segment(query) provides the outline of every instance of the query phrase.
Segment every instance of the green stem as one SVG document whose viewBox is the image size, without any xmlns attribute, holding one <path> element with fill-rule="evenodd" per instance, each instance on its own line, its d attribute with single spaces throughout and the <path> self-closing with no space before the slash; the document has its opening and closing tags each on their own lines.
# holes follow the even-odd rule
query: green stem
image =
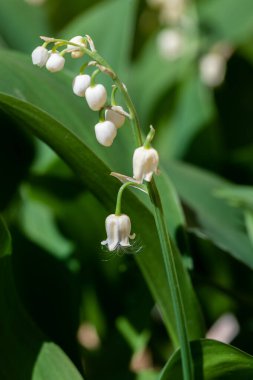
<svg viewBox="0 0 253 380">
<path fill-rule="evenodd" d="M 144 186 L 141 184 L 139 185 L 135 182 L 125 182 L 120 188 L 118 192 L 116 204 L 115 215 L 120 216 L 121 214 L 121 205 L 122 197 L 124 190 L 129 186 L 140 187 Z"/>
<path fill-rule="evenodd" d="M 155 220 L 161 245 L 167 278 L 170 287 L 175 316 L 178 336 L 181 348 L 181 353 L 183 372 L 183 378 L 186 380 L 192 380 L 194 379 L 192 359 L 188 337 L 185 314 L 181 294 L 172 248 L 163 213 L 162 205 L 159 193 L 154 181 L 148 184 L 148 189 L 151 201 L 153 205 Z"/>
</svg>

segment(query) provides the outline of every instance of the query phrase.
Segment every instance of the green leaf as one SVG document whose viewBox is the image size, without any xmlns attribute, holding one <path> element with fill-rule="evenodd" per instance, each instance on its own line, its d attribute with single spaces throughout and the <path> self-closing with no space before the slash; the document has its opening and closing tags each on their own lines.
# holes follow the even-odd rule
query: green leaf
<svg viewBox="0 0 253 380">
<path fill-rule="evenodd" d="M 69 360 L 65 353 L 57 346 L 53 343 L 44 343 L 40 351 L 36 361 L 33 373 L 32 380 L 67 380 L 71 379 L 76 380 L 83 380 L 82 376 L 78 373 L 76 369 Z"/>
<path fill-rule="evenodd" d="M 128 63 L 132 41 L 135 13 L 137 1 L 132 0 L 112 0 L 97 4 L 92 8 L 81 15 L 68 25 L 60 34 L 66 38 L 71 38 L 76 35 L 90 35 L 94 41 L 97 49 L 100 53 L 113 67 L 115 71 L 119 74 L 125 73 L 125 70 Z M 80 60 L 72 60 L 71 68 L 77 70 L 80 66 Z"/>
<path fill-rule="evenodd" d="M 9 231 L 3 218 L 0 215 L 0 258 L 11 253 L 11 237 Z"/>
<path fill-rule="evenodd" d="M 191 348 L 194 361 L 195 380 L 251 380 L 253 377 L 253 357 L 242 351 L 229 345 L 212 340 L 202 340 L 191 342 Z M 171 358 L 166 365 L 159 378 L 159 380 L 183 380 L 180 357 L 180 351 L 177 351 Z"/>
<path fill-rule="evenodd" d="M 244 223 L 243 218 L 243 214 L 240 210 L 230 206 L 224 200 L 219 198 L 215 195 L 217 190 L 223 187 L 227 187 L 228 183 L 224 180 L 214 175 L 192 166 L 176 162 L 166 163 L 167 172 L 174 183 L 182 199 L 194 212 L 202 232 L 218 246 L 225 250 L 233 256 L 253 269 L 253 263 L 252 248 L 250 242 L 246 233 L 242 227 Z"/>
<path fill-rule="evenodd" d="M 214 0 L 210 1 L 205 1 L 200 4 L 200 17 L 202 22 L 208 23 L 215 32 L 219 40 L 222 39 L 236 43 L 241 43 L 245 38 L 249 38 L 253 32 L 253 4 L 251 0 L 232 1 L 230 0 Z"/>
<path fill-rule="evenodd" d="M 169 157 L 181 157 L 185 152 L 194 137 L 199 130 L 205 126 L 212 116 L 214 111 L 214 107 L 210 91 L 200 80 L 198 75 L 195 71 L 184 81 L 180 89 L 178 98 L 173 116 L 170 120 L 166 120 L 162 129 L 158 136 L 156 143 L 158 147 L 160 154 Z"/>
<path fill-rule="evenodd" d="M 45 338 L 29 317 L 23 307 L 17 294 L 12 272 L 12 256 L 4 253 L 10 253 L 10 235 L 2 218 L 0 220 L 0 286 L 0 333 L 1 337 L 0 342 L 0 376 L 1 380 L 24 380 L 28 379 L 37 380 L 71 380 L 82 380 L 82 377 L 69 359 L 58 346 L 52 343 L 47 343 Z"/>
<path fill-rule="evenodd" d="M 249 209 L 253 211 L 253 187 L 249 186 L 245 186 L 231 185 L 232 186 L 227 186 L 220 189 L 216 192 L 217 196 L 218 196 L 225 199 L 231 204 L 235 206 L 244 208 Z"/>
<path fill-rule="evenodd" d="M 188 54 L 184 58 L 173 61 L 169 61 L 163 58 L 158 51 L 158 48 L 155 39 L 151 39 L 146 45 L 137 62 L 133 66 L 131 72 L 130 92 L 132 95 L 144 126 L 147 122 L 149 117 L 157 102 L 178 80 L 182 78 L 192 63 L 192 54 Z"/>
<path fill-rule="evenodd" d="M 8 45 L 10 47 L 26 52 L 31 53 L 34 48 L 39 45 L 38 36 L 48 34 L 50 34 L 49 27 L 46 18 L 45 8 L 40 6 L 41 7 L 32 6 L 24 1 L 16 0 L 0 1 L 0 33 L 3 39 Z M 30 27 L 27 27 L 28 23 Z"/>
<path fill-rule="evenodd" d="M 45 142 L 58 153 L 80 178 L 87 187 L 108 210 L 113 211 L 115 204 L 116 194 L 119 186 L 115 179 L 109 176 L 110 170 L 101 159 L 105 154 L 109 155 L 109 151 L 99 146 L 95 141 L 93 129 L 89 125 L 85 125 L 84 108 L 64 85 L 69 84 L 64 75 L 50 76 L 33 68 L 30 63 L 20 55 L 9 54 L 5 53 L 0 58 L 2 68 L 0 76 L 0 106 L 13 117 L 19 120 L 26 129 Z M 134 229 L 141 237 L 144 248 L 142 253 L 136 256 L 137 261 L 140 266 L 155 299 L 159 305 L 164 317 L 165 323 L 176 345 L 177 344 L 176 323 L 171 304 L 170 291 L 166 278 L 164 267 L 153 218 L 149 211 L 128 191 L 124 198 L 124 211 L 132 217 Z M 184 268 L 180 257 L 176 252 L 175 257 L 178 275 L 180 279 L 189 331 L 189 335 L 192 339 L 203 335 L 202 318 L 199 311 L 196 298 L 187 273 Z M 11 65 L 15 74 L 9 73 L 8 69 Z M 22 100 L 18 99 L 17 94 L 22 94 Z M 22 81 L 18 76 L 22 70 Z M 116 155 L 112 157 L 116 165 L 115 159 Z"/>
</svg>

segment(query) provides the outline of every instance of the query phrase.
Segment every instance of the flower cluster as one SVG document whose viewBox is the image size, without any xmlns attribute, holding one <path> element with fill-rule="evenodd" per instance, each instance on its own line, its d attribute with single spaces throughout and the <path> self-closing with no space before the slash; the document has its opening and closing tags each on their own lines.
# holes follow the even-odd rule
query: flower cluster
<svg viewBox="0 0 253 380">
<path fill-rule="evenodd" d="M 80 72 L 74 79 L 72 85 L 73 91 L 75 95 L 85 98 L 88 106 L 91 110 L 99 112 L 99 121 L 95 126 L 95 133 L 97 141 L 102 145 L 106 147 L 111 146 L 117 134 L 118 129 L 124 125 L 126 117 L 130 118 L 133 110 L 128 105 L 128 112 L 124 111 L 123 107 L 117 104 L 115 100 L 115 94 L 119 87 L 126 98 L 127 91 L 126 87 L 118 80 L 115 81 L 116 74 L 105 64 L 103 60 L 99 59 L 93 42 L 89 36 L 76 36 L 68 41 L 45 37 L 40 37 L 45 41 L 43 45 L 35 48 L 32 54 L 32 58 L 33 64 L 42 67 L 46 67 L 49 71 L 53 73 L 61 71 L 64 67 L 65 61 L 65 54 L 69 53 L 73 59 L 82 57 L 86 54 L 90 58 L 95 59 L 84 63 L 80 68 Z M 159 157 L 157 152 L 151 145 L 155 132 L 154 128 L 151 126 L 150 131 L 143 145 L 139 146 L 134 152 L 133 157 L 133 177 L 126 177 L 121 174 L 121 177 L 127 178 L 119 190 L 116 206 L 115 214 L 109 215 L 106 219 L 105 225 L 107 234 L 107 239 L 100 244 L 106 245 L 109 251 L 113 251 L 121 247 L 130 247 L 129 239 L 133 239 L 136 235 L 131 235 L 131 223 L 130 218 L 126 215 L 121 213 L 121 199 L 124 189 L 128 186 L 133 186 L 139 188 L 145 186 L 144 181 L 149 182 L 152 180 L 153 173 L 157 173 L 157 169 L 159 161 Z M 115 82 L 112 86 L 111 101 L 109 105 L 107 103 L 108 94 L 103 84 L 95 82 L 95 78 L 101 72 L 108 74 Z M 95 66 L 95 69 L 91 75 L 84 73 L 85 69 L 90 66 Z M 47 49 L 47 45 L 53 43 L 52 51 Z M 66 46 L 64 50 L 58 51 L 61 46 Z"/>
<path fill-rule="evenodd" d="M 85 99 L 90 109 L 94 111 L 99 111 L 99 121 L 95 126 L 95 135 L 98 142 L 102 145 L 107 147 L 111 146 L 117 134 L 118 129 L 124 124 L 125 120 L 128 115 L 121 106 L 116 104 L 114 94 L 115 90 L 112 91 L 111 105 L 106 105 L 108 97 L 105 85 L 94 82 L 97 75 L 102 69 L 100 65 L 100 70 L 95 70 L 92 75 L 84 74 L 84 69 L 90 65 L 95 65 L 97 62 L 92 61 L 85 64 L 81 67 L 80 72 L 73 80 L 72 86 L 74 94 Z M 34 49 L 32 53 L 32 58 L 33 64 L 41 67 L 45 66 L 47 70 L 53 73 L 61 71 L 64 67 L 65 63 L 65 54 L 70 53 L 72 58 L 81 58 L 85 53 L 88 48 L 87 37 L 76 36 L 66 42 L 67 48 L 59 52 L 59 47 L 63 46 L 63 43 L 56 41 L 52 50 L 49 51 L 46 47 L 49 43 L 55 41 L 54 39 L 44 38 L 46 40 L 44 44 Z M 94 44 L 90 41 L 91 46 L 94 50 Z"/>
</svg>

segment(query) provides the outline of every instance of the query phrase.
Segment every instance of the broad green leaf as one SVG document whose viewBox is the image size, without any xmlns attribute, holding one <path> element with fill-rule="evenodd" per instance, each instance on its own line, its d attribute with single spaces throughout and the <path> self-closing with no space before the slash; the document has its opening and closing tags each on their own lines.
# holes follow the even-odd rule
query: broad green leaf
<svg viewBox="0 0 253 380">
<path fill-rule="evenodd" d="M 111 1 L 102 2 L 98 4 L 78 17 L 59 33 L 66 38 L 71 38 L 76 35 L 90 35 L 94 41 L 96 48 L 105 59 L 113 66 L 115 71 L 119 74 L 125 73 L 126 66 L 129 60 L 129 56 L 131 48 L 136 6 L 138 1 L 132 0 L 109 0 Z M 73 60 L 69 66 L 77 70 L 80 66 L 80 60 Z"/>
<path fill-rule="evenodd" d="M 131 72 L 130 93 L 132 93 L 138 111 L 141 119 L 144 125 L 147 123 L 149 117 L 157 102 L 176 82 L 180 80 L 189 68 L 192 63 L 192 58 L 191 54 L 186 55 L 186 56 L 175 61 L 169 61 L 160 56 L 155 39 L 151 39 L 146 45 L 137 62 L 133 66 Z"/>
<path fill-rule="evenodd" d="M 195 71 L 184 81 L 180 89 L 174 112 L 172 117 L 164 123 L 162 130 L 158 134 L 156 143 L 161 154 L 167 157 L 180 157 L 184 154 L 195 135 L 209 121 L 213 114 L 214 108 L 210 91 L 200 80 L 198 75 Z"/>
<path fill-rule="evenodd" d="M 38 45 L 38 36 L 48 34 L 50 34 L 49 27 L 46 18 L 45 6 L 36 7 L 30 5 L 24 1 L 20 0 L 0 1 L 0 34 L 9 47 L 17 49 L 26 52 L 31 53 L 33 49 Z"/>
<path fill-rule="evenodd" d="M 101 159 L 108 151 L 95 144 L 93 128 L 85 126 L 84 107 L 66 89 L 65 75 L 51 77 L 30 67 L 30 62 L 19 55 L 17 64 L 17 57 L 13 54 L 0 56 L 0 61 L 3 69 L 0 80 L 0 105 L 12 116 L 19 120 L 23 127 L 45 142 L 58 153 L 80 178 L 87 187 L 108 210 L 112 211 L 115 206 L 115 201 L 118 184 L 115 179 L 109 176 L 110 170 Z M 136 256 L 137 260 L 153 294 L 162 311 L 166 324 L 175 343 L 177 344 L 176 329 L 176 324 L 171 305 L 170 292 L 166 278 L 155 226 L 152 216 L 148 210 L 128 191 L 124 198 L 125 211 L 132 219 L 135 230 L 142 239 L 144 248 L 142 253 Z M 187 273 L 184 269 L 179 255 L 175 253 L 176 264 L 182 290 L 189 331 L 191 338 L 198 337 L 203 334 L 202 321 L 196 299 Z M 19 75 L 10 75 L 7 68 L 11 66 L 16 73 L 22 68 L 22 80 L 19 79 Z M 118 156 L 114 156 L 112 162 L 118 161 Z M 22 100 L 16 96 L 22 94 Z"/>
<path fill-rule="evenodd" d="M 40 202 L 40 200 L 33 198 L 31 193 L 24 185 L 21 190 L 22 202 L 19 219 L 19 223 L 22 230 L 26 236 L 39 245 L 59 258 L 64 259 L 68 257 L 72 252 L 74 247 L 72 243 L 62 236 L 56 226 L 53 213 L 49 205 Z"/>
<path fill-rule="evenodd" d="M 241 43 L 245 39 L 250 37 L 253 32 L 253 4 L 251 0 L 232 1 L 230 0 L 213 0 L 209 1 L 205 1 L 200 4 L 200 18 L 202 22 L 208 23 L 216 35 L 218 39 L 222 39 L 234 43 Z"/>
<path fill-rule="evenodd" d="M 32 380 L 67 380 L 71 379 L 76 380 L 83 380 L 82 376 L 78 373 L 76 369 L 69 360 L 65 353 L 57 346 L 53 343 L 43 343 L 37 358 L 33 372 Z"/>
<path fill-rule="evenodd" d="M 82 380 L 82 377 L 69 359 L 60 348 L 52 343 L 47 343 L 45 338 L 29 317 L 20 302 L 15 286 L 12 271 L 12 256 L 4 253 L 10 253 L 10 235 L 2 218 L 0 219 L 0 283 L 0 333 L 1 337 L 0 342 L 0 376 L 1 380 L 25 380 L 29 379 L 36 380 L 70 380 Z"/>
<path fill-rule="evenodd" d="M 246 233 L 242 227 L 244 223 L 243 218 L 243 214 L 240 210 L 228 205 L 226 201 L 217 197 L 216 191 L 229 185 L 226 181 L 214 175 L 186 164 L 175 162 L 165 163 L 168 173 L 175 185 L 179 193 L 183 200 L 194 212 L 202 232 L 218 246 L 225 250 L 239 260 L 243 262 L 251 268 L 253 268 L 253 261 L 252 248 L 250 242 Z"/>
<path fill-rule="evenodd" d="M 191 347 L 194 363 L 195 380 L 251 380 L 253 377 L 253 357 L 246 353 L 232 346 L 213 340 L 206 340 L 201 340 L 191 342 Z M 180 356 L 180 354 L 178 350 L 171 358 L 166 365 L 159 378 L 159 380 L 183 380 Z"/>
<path fill-rule="evenodd" d="M 220 197 L 225 199 L 230 203 L 235 206 L 253 210 L 253 187 L 249 186 L 230 185 L 232 186 L 225 186 L 222 188 L 217 190 L 216 194 Z"/>
</svg>

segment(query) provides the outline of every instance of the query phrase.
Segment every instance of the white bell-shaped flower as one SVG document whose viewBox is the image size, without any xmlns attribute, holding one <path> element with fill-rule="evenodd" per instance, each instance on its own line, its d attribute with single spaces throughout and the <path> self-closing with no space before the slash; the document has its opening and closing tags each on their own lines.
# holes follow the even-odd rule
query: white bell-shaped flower
<svg viewBox="0 0 253 380">
<path fill-rule="evenodd" d="M 130 219 L 127 215 L 123 214 L 119 215 L 111 214 L 106 219 L 105 224 L 107 236 L 106 240 L 101 242 L 102 245 L 107 245 L 110 252 L 120 246 L 123 247 L 130 247 L 129 238 L 132 239 L 135 237 L 135 234 L 131 235 L 131 223 Z"/>
<path fill-rule="evenodd" d="M 83 56 L 84 54 L 84 52 L 79 49 L 79 47 L 71 45 L 67 45 L 67 48 L 71 53 L 72 58 L 79 58 Z M 87 47 L 87 44 L 85 40 L 82 36 L 76 36 L 72 38 L 71 37 L 70 42 L 72 42 L 78 44 L 84 47 Z"/>
<path fill-rule="evenodd" d="M 47 61 L 46 66 L 47 70 L 51 72 L 57 72 L 62 70 L 64 66 L 65 62 L 65 58 L 62 56 L 57 52 L 53 53 L 52 53 Z"/>
<path fill-rule="evenodd" d="M 173 60 L 179 58 L 182 54 L 184 52 L 185 44 L 184 38 L 182 34 L 178 31 L 174 29 L 165 29 L 160 32 L 157 39 L 158 47 L 160 52 L 163 57 L 169 60 Z"/>
<path fill-rule="evenodd" d="M 88 75 L 84 74 L 82 75 L 80 74 L 74 78 L 73 83 L 72 85 L 74 94 L 78 95 L 76 96 L 84 97 L 87 89 L 90 85 L 91 81 L 91 77 Z"/>
<path fill-rule="evenodd" d="M 102 121 L 104 122 L 99 122 L 99 123 L 95 125 L 95 132 L 97 140 L 100 144 L 107 147 L 111 146 L 117 134 L 117 129 L 115 125 L 110 121 Z"/>
<path fill-rule="evenodd" d="M 133 156 L 133 176 L 136 180 L 141 182 L 144 180 L 150 182 L 152 178 L 152 176 L 155 171 L 156 174 L 159 161 L 159 156 L 157 152 L 154 148 L 146 148 L 142 146 L 136 149 Z"/>
<path fill-rule="evenodd" d="M 200 76 L 202 80 L 207 86 L 211 87 L 215 87 L 220 85 L 223 81 L 225 77 L 226 69 L 226 60 L 222 55 L 215 52 L 212 52 L 207 54 L 202 57 L 199 63 Z"/>
<path fill-rule="evenodd" d="M 38 66 L 41 67 L 45 66 L 49 57 L 49 53 L 47 49 L 46 48 L 42 46 L 37 46 L 33 51 L 31 57 L 32 55 L 32 60 L 33 64 Z"/>
<path fill-rule="evenodd" d="M 105 112 L 105 119 L 112 122 L 118 128 L 119 128 L 124 124 L 125 120 L 125 116 L 121 113 L 119 112 L 124 112 L 123 108 L 120 106 L 112 106 L 111 109 L 107 109 Z"/>
<path fill-rule="evenodd" d="M 101 84 L 96 84 L 96 85 L 88 87 L 85 94 L 86 99 L 88 104 L 91 109 L 95 111 L 99 111 L 105 104 L 107 99 L 107 93 L 105 87 Z"/>
</svg>

